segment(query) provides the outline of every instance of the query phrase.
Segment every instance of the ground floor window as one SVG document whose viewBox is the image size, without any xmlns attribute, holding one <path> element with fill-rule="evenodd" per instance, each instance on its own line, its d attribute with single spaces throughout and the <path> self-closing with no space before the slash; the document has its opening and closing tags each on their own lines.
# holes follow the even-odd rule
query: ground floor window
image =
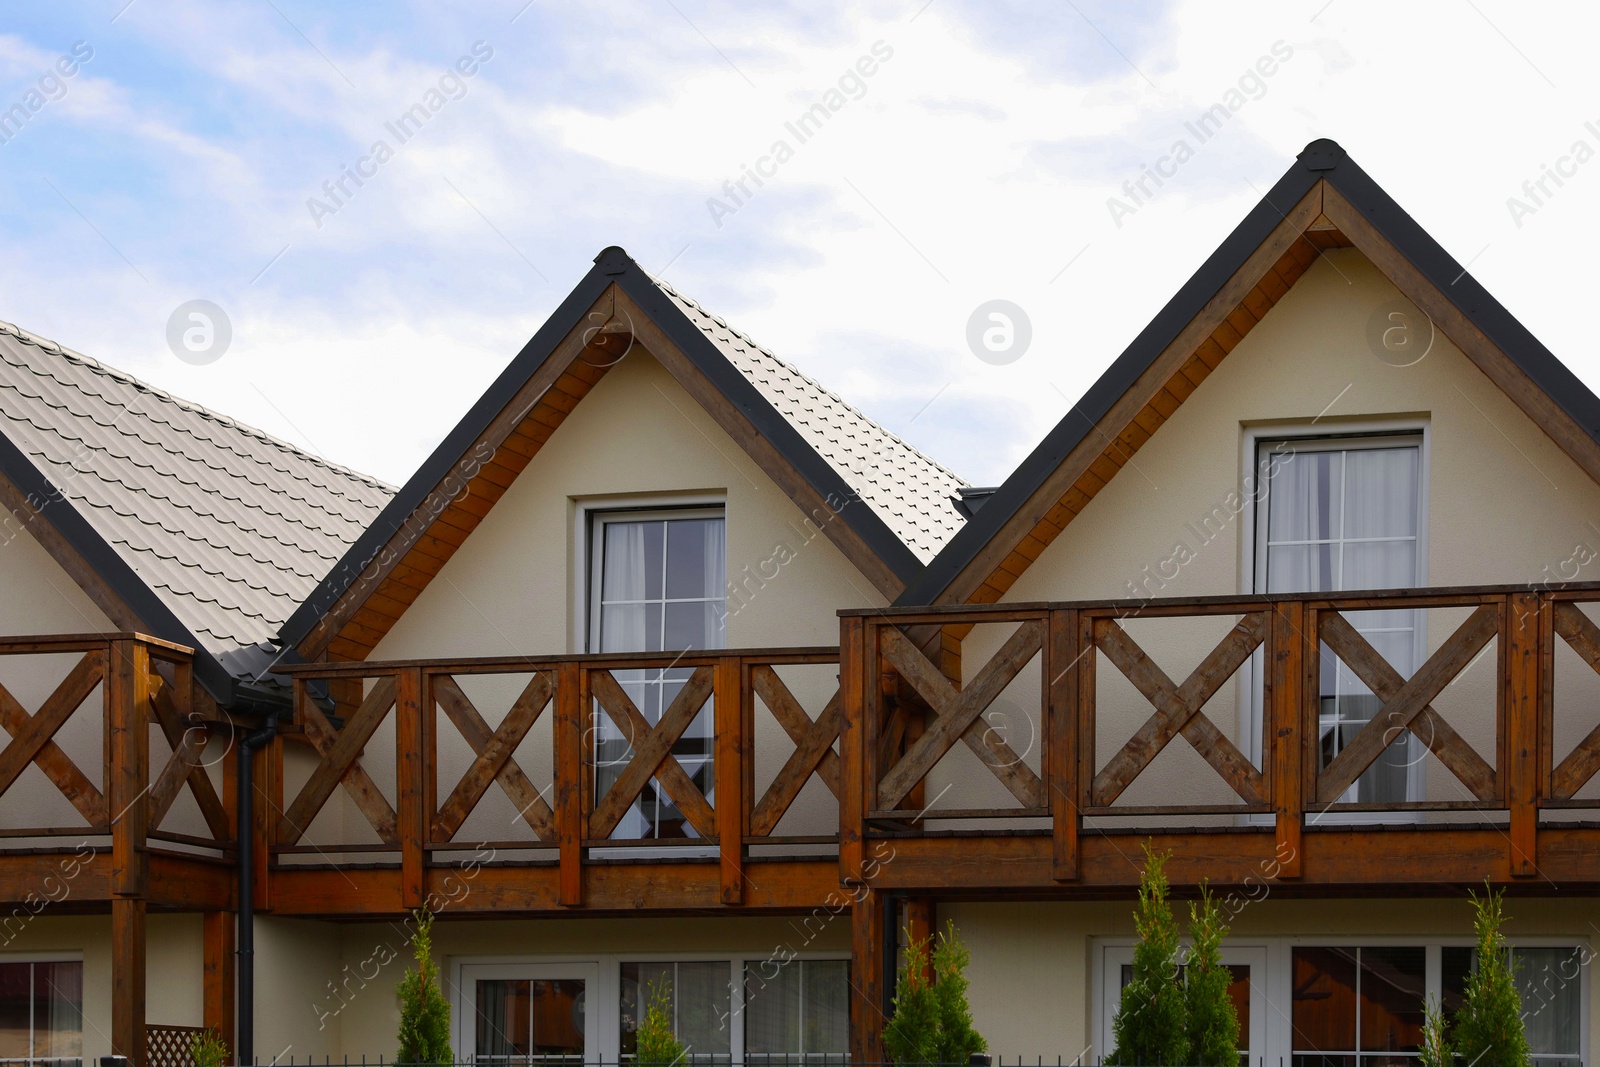
<svg viewBox="0 0 1600 1067">
<path fill-rule="evenodd" d="M 455 1035 L 459 1054 L 465 1059 L 511 1067 L 564 1063 L 628 1063 L 636 1053 L 638 1028 L 655 988 L 666 991 L 670 1019 L 690 1063 L 770 1066 L 848 1058 L 850 989 L 848 960 L 815 956 L 796 958 L 780 955 L 642 959 L 618 956 L 572 961 L 460 961 L 454 979 Z"/>
<path fill-rule="evenodd" d="M 1459 1007 L 1475 951 L 1470 943 L 1386 938 L 1360 940 L 1271 938 L 1229 943 L 1225 960 L 1235 976 L 1232 990 L 1239 1013 L 1241 1060 L 1255 1065 L 1283 1062 L 1292 1067 L 1410 1067 L 1417 1059 L 1426 1000 L 1438 999 L 1448 1016 Z M 1581 1067 L 1586 1036 L 1587 954 L 1578 944 L 1531 943 L 1512 946 L 1526 1032 L 1537 1067 Z M 1122 986 L 1128 982 L 1133 943 L 1107 941 L 1097 946 L 1098 1059 L 1112 1051 L 1112 1025 Z"/>
<path fill-rule="evenodd" d="M 81 961 L 0 961 L 0 1062 L 82 1064 L 82 1002 L 83 966 Z"/>
</svg>

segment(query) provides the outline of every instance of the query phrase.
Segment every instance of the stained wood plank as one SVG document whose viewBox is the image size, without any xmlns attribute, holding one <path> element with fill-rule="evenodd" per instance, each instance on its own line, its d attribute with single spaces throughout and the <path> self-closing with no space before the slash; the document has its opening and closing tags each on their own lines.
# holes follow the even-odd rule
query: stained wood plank
<svg viewBox="0 0 1600 1067">
<path fill-rule="evenodd" d="M 0 795 L 8 791 L 25 768 L 35 760 L 65 722 L 79 707 L 106 675 L 107 657 L 103 651 L 93 650 L 84 654 L 31 718 L 17 705 L 6 716 L 19 723 L 19 730 L 6 729 L 13 733 L 13 739 L 0 754 Z M 20 712 L 25 721 L 16 718 Z"/>
<path fill-rule="evenodd" d="M 111 815 L 112 849 L 112 892 L 120 897 L 143 897 L 148 887 L 148 854 L 146 850 L 149 722 L 152 672 L 148 649 L 141 641 L 121 639 L 112 641 L 106 666 L 105 735 L 107 799 Z"/>
<path fill-rule="evenodd" d="M 1302 601 L 1275 605 L 1271 619 L 1265 701 L 1268 712 L 1264 757 L 1274 811 L 1276 847 L 1275 857 L 1279 878 L 1298 879 L 1302 871 L 1305 762 L 1317 751 L 1303 732 L 1303 712 L 1309 697 L 1305 682 L 1306 613 Z"/>
<path fill-rule="evenodd" d="M 53 740 L 46 740 L 36 751 L 33 761 L 73 805 L 90 827 L 103 828 L 110 822 L 105 799 L 100 791 Z M 15 739 L 29 726 L 30 715 L 4 687 L 0 685 L 0 725 Z"/>
<path fill-rule="evenodd" d="M 747 808 L 744 784 L 744 771 L 751 755 L 747 742 L 742 693 L 749 691 L 743 683 L 745 670 L 739 659 L 729 656 L 714 668 L 713 689 L 715 733 L 714 766 L 715 825 L 719 849 L 721 900 L 724 905 L 738 905 L 743 903 L 746 821 Z"/>
<path fill-rule="evenodd" d="M 114 1054 L 125 1057 L 133 1067 L 145 1067 L 146 987 L 146 901 L 137 898 L 117 897 L 111 901 L 111 986 L 112 1012 L 110 1042 Z"/>
<path fill-rule="evenodd" d="M 869 716 L 876 713 L 877 641 L 876 628 L 860 617 L 843 617 L 840 621 L 840 812 L 838 877 L 841 883 L 860 874 L 865 860 L 866 811 L 872 806 L 873 791 L 867 786 L 865 753 L 866 741 L 865 724 Z M 868 678 L 874 680 L 869 692 Z"/>
<path fill-rule="evenodd" d="M 1600 770 L 1600 725 L 1596 725 L 1560 762 L 1552 772 L 1551 793 L 1554 798 L 1565 799 L 1572 797 Z M 1553 629 L 1595 672 L 1600 672 L 1600 630 L 1574 602 L 1558 602 L 1553 605 Z"/>
<path fill-rule="evenodd" d="M 497 782 L 539 840 L 555 841 L 554 812 L 512 757 L 554 694 L 554 676 L 547 672 L 536 673 L 511 706 L 498 728 L 492 730 L 453 678 L 441 674 L 432 680 L 435 700 L 477 756 L 444 803 L 434 821 L 434 836 L 440 841 L 450 841 L 493 781 Z"/>
<path fill-rule="evenodd" d="M 1502 775 L 1510 838 L 1510 870 L 1514 877 L 1531 877 L 1537 874 L 1538 783 L 1541 709 L 1540 644 L 1541 598 L 1533 591 L 1508 596 L 1502 618 L 1505 688 L 1501 701 L 1504 736 Z"/>
<path fill-rule="evenodd" d="M 1087 650 L 1079 646 L 1080 616 L 1074 609 L 1053 611 L 1049 617 L 1045 669 L 1045 710 L 1044 751 L 1045 779 L 1052 830 L 1052 879 L 1062 883 L 1077 879 L 1081 818 L 1076 798 L 1078 794 L 1078 722 L 1081 716 L 1094 714 L 1093 707 L 1080 706 L 1079 666 Z"/>
<path fill-rule="evenodd" d="M 208 738 L 207 728 L 198 725 L 200 720 L 192 709 L 186 713 L 179 703 L 186 690 L 192 699 L 193 687 L 191 672 L 183 670 L 161 675 L 164 684 L 157 689 L 153 703 L 154 716 L 168 744 L 174 751 L 174 760 L 180 748 L 189 747 L 194 753 L 185 766 L 187 772 L 179 781 L 179 785 L 187 785 L 213 838 L 219 841 L 233 840 L 235 827 L 211 780 L 203 761 L 203 750 Z M 158 824 L 160 818 L 152 812 L 152 825 Z"/>
<path fill-rule="evenodd" d="M 424 900 L 425 844 L 429 827 L 428 774 L 431 758 L 424 721 L 423 675 L 420 668 L 408 668 L 398 673 L 395 700 L 395 745 L 397 796 L 397 836 L 401 851 L 402 901 L 407 908 L 420 908 Z"/>
<path fill-rule="evenodd" d="M 832 747 L 839 736 L 842 720 L 840 693 L 836 690 L 815 722 L 810 719 L 771 667 L 760 665 L 751 668 L 752 687 L 795 742 L 795 748 L 752 812 L 750 832 L 756 836 L 766 836 L 772 833 L 814 772 L 837 798 L 841 795 L 839 758 Z"/>
<path fill-rule="evenodd" d="M 713 691 L 714 668 L 698 667 L 656 725 L 651 726 L 608 671 L 593 671 L 589 678 L 594 696 L 619 728 L 630 732 L 634 756 L 607 793 L 598 803 L 590 819 L 590 837 L 608 838 L 646 784 L 654 777 L 700 834 L 711 839 L 716 836 L 715 815 L 702 793 L 671 754 L 671 750 Z"/>
<path fill-rule="evenodd" d="M 1176 686 L 1113 619 L 1098 619 L 1095 624 L 1095 643 L 1157 710 L 1094 778 L 1093 801 L 1102 806 L 1111 804 L 1152 761 L 1173 738 L 1181 734 L 1247 804 L 1263 803 L 1267 795 L 1262 775 L 1200 710 L 1264 641 L 1268 623 L 1264 612 L 1248 612 L 1198 665 L 1181 686 Z"/>
<path fill-rule="evenodd" d="M 357 762 L 367 742 L 394 705 L 397 689 L 394 677 L 386 675 L 376 681 L 356 712 L 336 735 L 313 702 L 305 701 L 301 707 L 305 713 L 303 725 L 323 758 L 280 821 L 278 837 L 282 844 L 295 844 L 342 780 L 355 802 L 382 839 L 389 844 L 397 843 L 394 811 Z"/>
<path fill-rule="evenodd" d="M 1319 804 L 1333 803 L 1379 756 L 1398 733 L 1420 719 L 1426 728 L 1411 731 L 1455 774 L 1478 800 L 1494 799 L 1498 793 L 1495 772 L 1431 707 L 1430 703 L 1499 631 L 1499 605 L 1483 604 L 1448 638 L 1408 681 L 1403 679 L 1336 610 L 1319 612 L 1320 637 L 1383 702 L 1383 708 L 1319 774 L 1317 796 Z"/>
<path fill-rule="evenodd" d="M 991 729 L 972 737 L 970 733 L 990 704 L 1042 648 L 1046 625 L 1039 619 L 1024 621 L 965 689 L 957 692 L 917 648 L 892 626 L 879 628 L 882 655 L 908 680 L 939 715 L 908 751 L 878 784 L 878 807 L 894 808 L 961 737 L 1026 807 L 1041 806 L 1044 802 L 1042 782 Z M 1008 767 L 998 765 L 1014 758 Z"/>
<path fill-rule="evenodd" d="M 561 663 L 557 671 L 556 716 L 554 724 L 555 820 L 559 850 L 558 903 L 564 907 L 581 907 L 584 897 L 583 842 L 587 822 L 584 809 L 587 792 L 584 770 L 586 763 L 584 745 L 587 735 L 583 724 L 590 700 L 586 676 L 578 662 Z"/>
</svg>

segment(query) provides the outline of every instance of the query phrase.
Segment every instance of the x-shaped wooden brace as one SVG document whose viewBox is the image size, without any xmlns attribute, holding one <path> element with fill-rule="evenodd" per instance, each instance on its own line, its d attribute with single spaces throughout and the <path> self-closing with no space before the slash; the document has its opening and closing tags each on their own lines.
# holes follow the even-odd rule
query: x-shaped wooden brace
<svg viewBox="0 0 1600 1067">
<path fill-rule="evenodd" d="M 84 655 L 41 706 L 36 714 L 30 715 L 4 687 L 0 687 L 0 723 L 13 739 L 0 754 L 0 796 L 8 790 L 30 763 L 36 764 L 93 828 L 105 829 L 110 821 L 107 803 L 103 795 L 52 739 L 64 723 L 104 678 L 106 659 L 104 651 L 92 650 Z"/>
<path fill-rule="evenodd" d="M 1552 773 L 1551 789 L 1553 798 L 1572 798 L 1600 769 L 1600 725 L 1597 725 L 1561 762 Z M 1554 629 L 1593 670 L 1600 673 L 1600 630 L 1575 603 L 1559 602 L 1554 605 Z"/>
<path fill-rule="evenodd" d="M 173 752 L 148 793 L 148 829 L 156 829 L 169 811 L 183 787 L 187 784 L 213 838 L 218 841 L 232 840 L 234 829 L 203 762 L 203 753 L 209 738 L 209 728 L 195 723 L 180 707 L 180 702 L 188 704 L 176 686 L 193 684 L 188 669 L 174 670 L 171 665 L 163 664 L 157 667 L 159 684 L 153 694 L 152 714 Z"/>
<path fill-rule="evenodd" d="M 1318 611 L 1319 637 L 1383 703 L 1382 707 L 1318 776 L 1317 803 L 1333 804 L 1405 729 L 1409 729 L 1480 800 L 1493 801 L 1497 794 L 1497 773 L 1429 704 L 1499 632 L 1499 606 L 1487 604 L 1481 606 L 1447 639 L 1409 680 L 1405 680 L 1337 611 Z"/>
<path fill-rule="evenodd" d="M 1153 662 L 1114 619 L 1104 618 L 1094 620 L 1094 642 L 1157 710 L 1094 778 L 1092 794 L 1095 805 L 1110 805 L 1155 758 L 1173 738 L 1181 734 L 1247 804 L 1265 803 L 1266 791 L 1263 776 L 1201 710 L 1206 703 L 1264 641 L 1269 616 L 1264 612 L 1247 613 L 1179 687 Z"/>
<path fill-rule="evenodd" d="M 837 689 L 817 719 L 812 721 L 771 666 L 762 665 L 751 668 L 751 686 L 797 746 L 751 814 L 751 835 L 763 837 L 772 833 L 814 772 L 835 796 L 839 795 L 840 761 L 833 747 L 842 726 L 840 695 Z"/>
<path fill-rule="evenodd" d="M 341 782 L 384 843 L 397 844 L 396 814 L 358 760 L 365 746 L 396 701 L 396 683 L 392 675 L 379 678 L 341 731 L 334 731 L 319 707 L 309 698 L 301 699 L 297 717 L 322 759 L 280 821 L 279 841 L 287 845 L 295 844 Z"/>
<path fill-rule="evenodd" d="M 697 668 L 653 728 L 608 671 L 598 670 L 590 674 L 591 693 L 617 726 L 629 736 L 634 755 L 591 815 L 590 835 L 598 840 L 609 836 L 650 779 L 654 777 L 699 834 L 708 840 L 717 838 L 714 812 L 709 802 L 670 752 L 714 690 L 714 669 L 708 665 Z M 739 788 L 736 782 L 727 784 L 727 788 Z"/>
<path fill-rule="evenodd" d="M 1045 628 L 1043 622 L 1032 620 L 1022 623 L 967 687 L 958 691 L 900 631 L 892 627 L 879 628 L 881 654 L 927 702 L 938 716 L 922 735 L 909 745 L 905 754 L 878 784 L 878 808 L 893 809 L 960 738 L 1026 808 L 1043 806 L 1046 797 L 1042 781 L 984 717 L 983 712 L 1041 649 Z"/>
<path fill-rule="evenodd" d="M 536 673 L 508 711 L 498 728 L 492 730 L 452 677 L 438 676 L 433 681 L 433 696 L 476 754 L 476 758 L 443 804 L 433 822 L 433 834 L 436 841 L 450 841 L 493 782 L 497 782 L 539 840 L 555 842 L 554 813 L 512 756 L 550 701 L 554 691 L 554 674 Z"/>
</svg>

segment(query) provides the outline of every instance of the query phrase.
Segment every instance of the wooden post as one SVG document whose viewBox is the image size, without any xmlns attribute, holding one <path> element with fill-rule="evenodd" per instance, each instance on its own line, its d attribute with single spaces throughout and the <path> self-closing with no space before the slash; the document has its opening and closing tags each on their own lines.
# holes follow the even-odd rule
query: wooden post
<svg viewBox="0 0 1600 1067">
<path fill-rule="evenodd" d="M 126 897 L 144 897 L 148 879 L 148 859 L 145 849 L 148 783 L 148 742 L 152 688 L 148 646 L 137 640 L 112 641 L 106 702 L 107 797 L 112 818 L 113 894 Z"/>
<path fill-rule="evenodd" d="M 719 842 L 721 902 L 726 905 L 743 904 L 744 862 L 744 839 L 747 817 L 744 790 L 744 767 L 748 757 L 742 692 L 747 692 L 746 669 L 738 656 L 726 655 L 717 661 L 714 671 L 713 689 L 715 736 L 715 817 Z"/>
<path fill-rule="evenodd" d="M 865 860 L 865 820 L 866 804 L 863 783 L 865 768 L 865 733 L 863 725 L 868 706 L 874 703 L 868 700 L 865 643 L 876 634 L 858 615 L 841 618 L 840 657 L 840 689 L 841 725 L 839 742 L 840 764 L 839 812 L 840 816 L 839 849 L 841 883 L 848 884 L 861 878 Z M 875 671 L 869 676 L 875 686 L 877 677 Z"/>
<path fill-rule="evenodd" d="M 1541 733 L 1540 695 L 1542 689 L 1540 639 L 1543 612 L 1549 607 L 1536 592 L 1511 593 L 1502 607 L 1502 626 L 1505 690 L 1503 700 L 1504 745 L 1502 761 L 1505 803 L 1509 812 L 1510 872 L 1513 877 L 1525 878 L 1537 875 L 1537 835 Z"/>
<path fill-rule="evenodd" d="M 579 663 L 567 662 L 558 666 L 554 724 L 555 772 L 555 817 L 560 861 L 559 904 L 570 907 L 582 906 L 583 900 L 582 842 L 587 835 L 584 813 L 583 747 L 589 736 L 584 727 L 584 717 L 589 711 L 586 677 Z"/>
<path fill-rule="evenodd" d="M 925 941 L 929 943 L 930 957 L 923 976 L 925 981 L 932 983 L 934 979 L 931 961 L 931 947 L 937 932 L 937 914 L 936 901 L 932 898 L 911 898 L 906 901 L 906 923 L 907 945 Z"/>
<path fill-rule="evenodd" d="M 254 823 L 253 892 L 254 907 L 257 912 L 270 911 L 272 906 L 270 868 L 273 846 L 277 841 L 278 827 L 283 815 L 283 736 L 280 734 L 254 753 L 252 813 Z"/>
<path fill-rule="evenodd" d="M 1093 713 L 1093 705 L 1082 706 L 1079 693 L 1080 613 L 1074 609 L 1050 611 L 1044 661 L 1045 681 L 1043 697 L 1045 781 L 1052 828 L 1052 877 L 1056 882 L 1077 880 L 1079 867 L 1080 799 L 1077 746 L 1080 716 Z"/>
<path fill-rule="evenodd" d="M 397 672 L 396 685 L 397 828 L 401 853 L 401 905 L 408 909 L 420 908 L 424 901 L 427 823 L 427 770 L 432 758 L 425 741 L 423 678 L 420 667 L 410 667 Z"/>
<path fill-rule="evenodd" d="M 876 1064 L 884 1062 L 882 1031 L 887 1020 L 884 1012 L 885 968 L 885 940 L 888 935 L 884 894 L 862 885 L 854 888 L 852 909 L 851 1004 L 849 1015 L 851 1061 L 858 1064 Z"/>
<path fill-rule="evenodd" d="M 1285 601 L 1274 605 L 1264 657 L 1266 725 L 1263 735 L 1275 817 L 1277 878 L 1294 879 L 1302 876 L 1305 781 L 1303 763 L 1314 749 L 1303 732 L 1306 703 L 1312 691 L 1307 689 L 1305 654 L 1315 635 L 1307 635 L 1308 617 L 1303 601 Z"/>
<path fill-rule="evenodd" d="M 146 955 L 146 905 L 143 899 L 118 896 L 112 899 L 112 1023 L 111 1042 L 114 1055 L 124 1056 L 133 1067 L 145 1067 Z"/>
<path fill-rule="evenodd" d="M 234 1028 L 235 1013 L 236 915 L 230 912 L 212 911 L 203 914 L 203 1025 L 218 1032 L 228 1044 L 230 1057 L 236 1048 Z"/>
</svg>

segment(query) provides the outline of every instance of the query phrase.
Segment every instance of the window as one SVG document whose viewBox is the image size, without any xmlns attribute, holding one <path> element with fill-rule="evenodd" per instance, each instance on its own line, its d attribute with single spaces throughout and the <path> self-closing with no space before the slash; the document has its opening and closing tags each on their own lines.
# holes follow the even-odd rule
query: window
<svg viewBox="0 0 1600 1067">
<path fill-rule="evenodd" d="M 1251 1061 L 1250 1050 L 1251 1020 L 1250 1016 L 1251 988 L 1251 967 L 1247 964 L 1225 964 L 1231 976 L 1228 994 L 1235 1010 L 1238 1027 L 1236 1042 L 1241 1067 L 1248 1067 Z M 1133 967 L 1130 962 L 1120 966 L 1119 993 L 1133 981 Z M 1174 982 L 1182 986 L 1187 980 L 1186 966 L 1179 964 Z"/>
<path fill-rule="evenodd" d="M 1420 436 L 1401 436 L 1260 440 L 1257 445 L 1257 469 L 1261 474 L 1256 533 L 1255 588 L 1267 592 L 1324 592 L 1415 587 L 1420 581 L 1423 561 L 1422 444 Z M 1348 745 L 1379 709 L 1381 701 L 1323 645 L 1321 652 L 1319 735 L 1323 767 Z M 1393 803 L 1420 796 L 1421 743 L 1403 730 L 1340 800 L 1344 802 Z M 1420 665 L 1423 650 L 1420 612 L 1412 610 L 1345 612 L 1346 620 L 1405 678 Z"/>
<path fill-rule="evenodd" d="M 1232 975 L 1229 990 L 1239 1025 L 1237 1040 L 1241 1067 L 1265 1062 L 1263 1050 L 1268 1044 L 1268 1025 L 1275 1013 L 1269 1008 L 1265 993 L 1267 988 L 1268 960 L 1266 951 L 1259 946 L 1229 944 L 1224 946 L 1223 961 Z M 1101 970 L 1096 999 L 1101 1042 L 1095 1058 L 1103 1058 L 1114 1046 L 1114 1019 L 1120 1005 L 1122 990 L 1132 979 L 1133 946 L 1130 942 L 1102 945 L 1100 957 Z M 1176 981 L 1182 982 L 1185 968 L 1180 965 Z"/>
<path fill-rule="evenodd" d="M 849 1054 L 849 962 L 844 960 L 795 960 L 780 964 L 776 959 L 746 964 L 744 986 L 745 1062 L 754 1064 L 811 1059 L 842 1059 Z"/>
<path fill-rule="evenodd" d="M 0 962 L 0 1061 L 8 1063 L 39 1063 L 82 1064 L 82 1000 L 83 966 L 82 961 L 53 961 L 49 962 Z"/>
<path fill-rule="evenodd" d="M 721 507 L 650 511 L 599 511 L 591 513 L 588 648 L 594 652 L 700 651 L 724 647 L 726 571 L 725 522 Z M 669 796 L 652 780 L 611 835 L 624 840 L 695 837 L 696 833 Z M 688 669 L 615 671 L 615 678 L 648 722 L 657 723 L 694 671 Z M 711 798 L 714 784 L 713 708 L 709 700 L 673 747 L 673 755 L 701 791 Z M 632 758 L 630 731 L 595 706 L 595 795 L 602 798 Z"/>
<path fill-rule="evenodd" d="M 1427 972 L 1425 947 L 1362 947 L 1296 948 L 1293 953 L 1292 1018 L 1294 1067 L 1374 1067 L 1411 1062 L 1420 1046 Z"/>
<path fill-rule="evenodd" d="M 594 1059 L 595 1038 L 594 1023 L 587 1012 L 588 994 L 596 978 L 593 964 L 573 965 L 493 965 L 465 967 L 456 988 L 467 992 L 462 1007 L 470 1029 L 465 1029 L 464 1040 L 471 1040 L 471 1055 L 477 1062 L 513 1067 L 541 1064 L 576 1063 Z"/>
<path fill-rule="evenodd" d="M 1525 1031 L 1535 1063 L 1543 1067 L 1581 1067 L 1582 986 L 1580 979 L 1584 961 L 1579 949 L 1568 947 L 1518 947 L 1511 948 L 1517 988 L 1521 999 Z M 1473 947 L 1451 947 L 1442 949 L 1441 1000 L 1447 1016 L 1460 1006 L 1475 954 Z"/>
<path fill-rule="evenodd" d="M 730 1020 L 731 1014 L 730 962 L 726 961 L 669 962 L 623 963 L 621 969 L 620 1044 L 623 1060 L 630 1060 L 636 1052 L 638 1026 L 648 1008 L 653 990 L 659 986 L 669 989 L 671 1000 L 670 1012 L 675 1036 L 683 1044 L 687 1059 L 692 1062 L 728 1062 L 731 1058 Z"/>
</svg>

